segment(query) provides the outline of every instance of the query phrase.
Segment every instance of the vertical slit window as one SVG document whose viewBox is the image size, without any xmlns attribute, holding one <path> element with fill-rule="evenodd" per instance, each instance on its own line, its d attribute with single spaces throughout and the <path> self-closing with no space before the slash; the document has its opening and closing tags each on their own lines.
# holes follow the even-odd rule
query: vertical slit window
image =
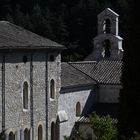
<svg viewBox="0 0 140 140">
<path fill-rule="evenodd" d="M 81 114 L 81 107 L 80 102 L 77 102 L 76 107 L 76 116 L 80 116 Z"/>
<path fill-rule="evenodd" d="M 52 79 L 50 83 L 50 98 L 55 99 L 55 83 L 53 79 Z"/>
<path fill-rule="evenodd" d="M 23 107 L 24 109 L 28 109 L 28 101 L 29 103 L 28 98 L 28 83 L 26 82 L 24 82 L 23 87 Z"/>
</svg>

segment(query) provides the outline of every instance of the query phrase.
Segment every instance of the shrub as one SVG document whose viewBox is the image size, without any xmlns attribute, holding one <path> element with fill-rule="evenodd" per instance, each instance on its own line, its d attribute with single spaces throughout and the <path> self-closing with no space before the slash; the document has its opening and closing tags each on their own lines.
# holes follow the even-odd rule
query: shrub
<svg viewBox="0 0 140 140">
<path fill-rule="evenodd" d="M 99 117 L 101 116 L 96 115 L 96 113 L 93 113 L 90 118 L 91 124 L 92 127 L 96 136 L 97 140 L 117 140 L 117 137 L 118 133 L 116 125 L 117 121 L 113 119 L 109 116 L 103 117 Z"/>
</svg>

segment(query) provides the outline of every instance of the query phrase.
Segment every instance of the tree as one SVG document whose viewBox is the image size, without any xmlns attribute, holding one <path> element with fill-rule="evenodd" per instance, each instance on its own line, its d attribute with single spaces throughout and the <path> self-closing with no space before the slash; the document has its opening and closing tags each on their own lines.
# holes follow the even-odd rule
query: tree
<svg viewBox="0 0 140 140">
<path fill-rule="evenodd" d="M 95 114 L 97 113 L 93 113 L 90 119 L 91 123 L 91 125 L 97 138 L 97 140 L 117 140 L 117 137 L 118 133 L 116 125 L 116 120 L 112 119 L 110 116 L 102 117 L 101 117 L 97 115 Z"/>
<path fill-rule="evenodd" d="M 16 5 L 16 8 L 14 12 L 14 18 L 13 16 L 14 22 L 15 24 L 20 26 L 25 27 L 25 24 L 26 22 L 24 13 L 21 11 L 21 6 L 20 5 Z"/>
<path fill-rule="evenodd" d="M 32 23 L 35 23 L 33 24 L 34 26 L 34 32 L 38 33 L 38 34 L 48 38 L 52 39 L 53 35 L 52 27 L 50 21 L 48 17 L 50 16 L 47 14 L 50 14 L 49 10 L 46 10 L 47 8 L 44 10 L 46 11 L 46 15 L 44 16 L 42 11 L 39 5 L 40 4 L 36 4 L 33 9 L 32 14 Z"/>
<path fill-rule="evenodd" d="M 139 110 L 140 104 L 140 61 L 139 57 L 140 47 L 139 48 L 140 44 L 139 38 L 140 36 L 140 20 L 138 0 L 128 0 L 129 12 L 128 11 L 129 18 L 127 22 L 126 20 L 127 26 L 127 31 L 124 42 L 124 50 L 123 65 L 122 84 L 122 89 L 120 92 L 120 101 L 119 120 L 119 131 L 120 135 L 123 135 L 127 137 L 131 137 L 132 136 L 134 131 L 140 132 L 140 108 Z"/>
</svg>

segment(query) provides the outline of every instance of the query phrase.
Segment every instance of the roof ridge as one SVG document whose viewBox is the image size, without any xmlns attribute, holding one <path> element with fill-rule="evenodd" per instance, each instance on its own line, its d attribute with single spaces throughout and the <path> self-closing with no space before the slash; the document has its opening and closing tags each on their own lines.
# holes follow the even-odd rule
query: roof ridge
<svg viewBox="0 0 140 140">
<path fill-rule="evenodd" d="M 97 62 L 98 63 L 103 61 L 112 62 L 122 62 L 122 60 L 110 60 L 104 59 Z"/>
<path fill-rule="evenodd" d="M 99 63 L 96 61 L 77 61 L 75 62 L 67 62 L 70 64 L 85 64 L 90 63 L 88 64 L 95 63 Z"/>
</svg>

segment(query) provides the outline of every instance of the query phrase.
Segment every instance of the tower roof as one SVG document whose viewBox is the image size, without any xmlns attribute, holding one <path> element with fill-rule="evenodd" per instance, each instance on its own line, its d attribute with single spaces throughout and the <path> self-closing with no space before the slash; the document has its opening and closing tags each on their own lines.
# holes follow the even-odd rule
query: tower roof
<svg viewBox="0 0 140 140">
<path fill-rule="evenodd" d="M 107 8 L 99 14 L 98 13 L 98 17 L 102 16 L 103 15 L 109 15 L 107 14 L 111 15 L 109 14 L 114 15 L 116 15 L 114 16 L 119 17 L 119 15 L 115 12 L 109 8 Z"/>
<path fill-rule="evenodd" d="M 64 46 L 53 41 L 49 39 L 43 37 L 27 30 L 19 26 L 13 24 L 7 21 L 0 21 L 0 49 L 18 49 L 64 49 Z"/>
</svg>

